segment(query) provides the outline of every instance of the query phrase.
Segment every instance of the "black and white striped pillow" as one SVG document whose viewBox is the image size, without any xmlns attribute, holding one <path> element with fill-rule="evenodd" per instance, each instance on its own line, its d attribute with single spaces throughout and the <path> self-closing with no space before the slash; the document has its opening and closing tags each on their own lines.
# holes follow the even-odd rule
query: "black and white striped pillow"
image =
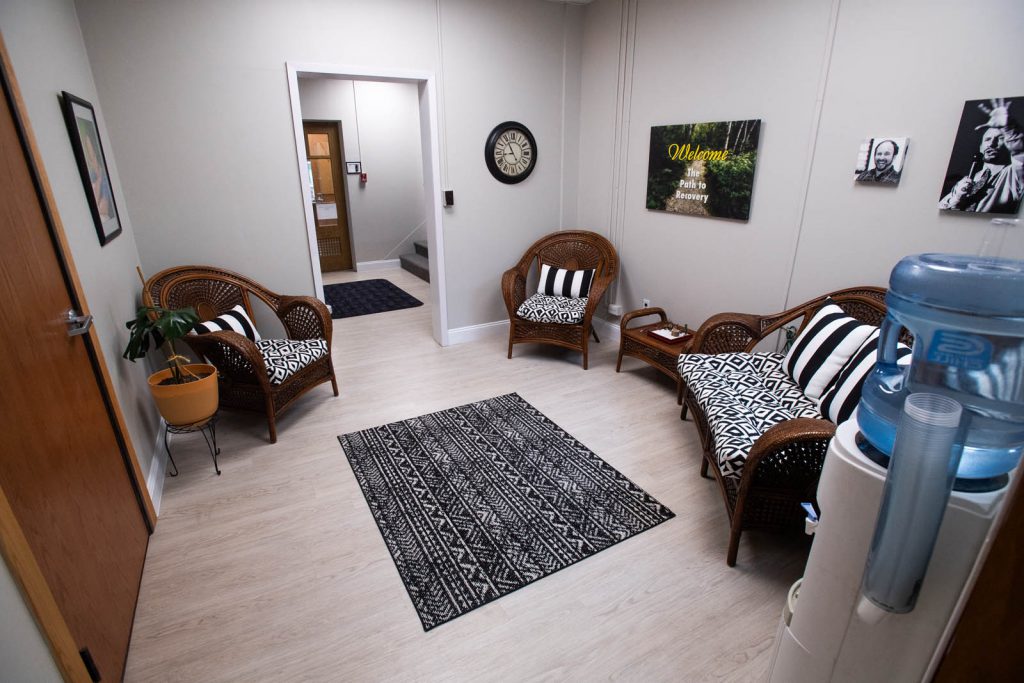
<svg viewBox="0 0 1024 683">
<path fill-rule="evenodd" d="M 824 390 L 818 404 L 822 416 L 837 425 L 849 419 L 859 402 L 864 382 L 876 364 L 879 331 L 875 330 L 863 343 Z M 897 343 L 897 365 L 910 364 L 912 351 L 908 345 Z"/>
<path fill-rule="evenodd" d="M 553 267 L 547 264 L 542 264 L 538 289 L 539 294 L 551 296 L 560 296 L 574 298 L 587 298 L 595 273 L 596 269 L 579 270 L 575 271 Z"/>
<path fill-rule="evenodd" d="M 242 304 L 237 306 L 215 318 L 208 321 L 197 323 L 189 334 L 202 334 L 220 331 L 234 331 L 254 341 L 259 341 L 261 337 L 252 321 L 246 313 Z"/>
<path fill-rule="evenodd" d="M 847 315 L 837 304 L 827 302 L 814 316 L 795 341 L 784 359 L 783 366 L 786 372 L 802 389 L 805 395 L 812 399 L 818 399 L 828 384 L 840 371 L 844 365 L 876 327 L 864 324 Z"/>
</svg>

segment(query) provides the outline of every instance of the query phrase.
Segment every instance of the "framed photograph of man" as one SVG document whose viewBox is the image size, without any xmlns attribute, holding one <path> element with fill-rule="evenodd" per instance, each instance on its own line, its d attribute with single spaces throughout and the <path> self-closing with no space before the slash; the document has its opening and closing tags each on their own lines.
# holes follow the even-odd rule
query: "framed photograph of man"
<svg viewBox="0 0 1024 683">
<path fill-rule="evenodd" d="M 899 184 L 908 149 L 908 137 L 883 136 L 864 139 L 860 146 L 855 174 L 856 181 L 866 183 L 886 184 L 895 186 Z"/>
<path fill-rule="evenodd" d="M 105 245 L 121 233 L 122 229 L 112 191 L 112 187 L 93 107 L 89 102 L 65 91 L 61 96 L 62 109 L 90 209 L 101 245 Z"/>
<path fill-rule="evenodd" d="M 1024 119 L 1024 97 L 1008 97 L 983 100 L 970 100 L 965 103 L 941 191 L 938 209 L 943 210 L 991 214 L 1016 215 L 1019 211 L 1024 190 L 1024 128 L 1021 123 Z"/>
</svg>

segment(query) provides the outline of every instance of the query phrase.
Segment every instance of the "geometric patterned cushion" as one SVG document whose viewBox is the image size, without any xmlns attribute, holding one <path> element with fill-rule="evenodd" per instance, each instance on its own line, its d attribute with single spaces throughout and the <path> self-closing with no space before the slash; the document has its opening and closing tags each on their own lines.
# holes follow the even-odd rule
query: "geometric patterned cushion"
<svg viewBox="0 0 1024 683">
<path fill-rule="evenodd" d="M 729 354 L 682 354 L 678 362 L 678 371 L 707 418 L 719 467 L 724 476 L 739 479 L 746 458 L 757 439 L 771 427 L 783 421 L 797 417 L 820 417 L 816 401 L 808 398 L 782 367 L 783 355 L 775 353 L 733 353 Z"/>
<path fill-rule="evenodd" d="M 255 343 L 263 358 L 270 383 L 277 385 L 281 384 L 294 374 L 327 354 L 327 343 L 325 339 L 291 340 L 263 339 Z"/>
<path fill-rule="evenodd" d="M 588 297 L 574 298 L 559 296 L 550 296 L 538 293 L 531 296 L 521 304 L 517 311 L 517 316 L 533 322 L 548 323 L 576 324 L 582 322 L 588 300 Z"/>
</svg>

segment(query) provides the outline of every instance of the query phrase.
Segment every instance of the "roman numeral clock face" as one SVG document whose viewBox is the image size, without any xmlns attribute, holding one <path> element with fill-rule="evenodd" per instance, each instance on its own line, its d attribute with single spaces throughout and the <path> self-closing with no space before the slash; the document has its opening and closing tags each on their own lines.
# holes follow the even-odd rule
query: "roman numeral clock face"
<svg viewBox="0 0 1024 683">
<path fill-rule="evenodd" d="M 521 182 L 529 176 L 536 164 L 537 152 L 535 140 L 529 130 L 520 123 L 510 121 L 497 125 L 489 136 L 485 148 L 485 159 L 489 170 L 496 179 L 504 183 L 513 184 Z"/>
</svg>

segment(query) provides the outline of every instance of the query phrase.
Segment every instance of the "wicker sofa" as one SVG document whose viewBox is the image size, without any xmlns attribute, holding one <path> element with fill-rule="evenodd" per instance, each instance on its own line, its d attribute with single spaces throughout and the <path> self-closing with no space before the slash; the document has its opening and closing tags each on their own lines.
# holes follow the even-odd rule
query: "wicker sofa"
<svg viewBox="0 0 1024 683">
<path fill-rule="evenodd" d="M 709 469 L 719 485 L 730 520 L 730 537 L 726 564 L 735 566 L 741 533 L 746 529 L 802 530 L 805 514 L 799 503 L 815 500 L 816 489 L 828 443 L 835 431 L 835 424 L 821 417 L 817 402 L 805 396 L 781 368 L 782 354 L 753 352 L 755 347 L 767 337 L 793 323 L 799 325 L 798 335 L 829 297 L 851 318 L 877 327 L 885 316 L 884 289 L 866 286 L 839 290 L 816 298 L 782 312 L 768 315 L 722 313 L 709 318 L 695 333 L 690 352 L 701 357 L 679 356 L 679 371 L 685 385 L 683 418 L 689 410 L 704 448 L 700 474 L 707 478 Z M 724 422 L 726 415 L 742 414 L 737 422 Z"/>
</svg>

